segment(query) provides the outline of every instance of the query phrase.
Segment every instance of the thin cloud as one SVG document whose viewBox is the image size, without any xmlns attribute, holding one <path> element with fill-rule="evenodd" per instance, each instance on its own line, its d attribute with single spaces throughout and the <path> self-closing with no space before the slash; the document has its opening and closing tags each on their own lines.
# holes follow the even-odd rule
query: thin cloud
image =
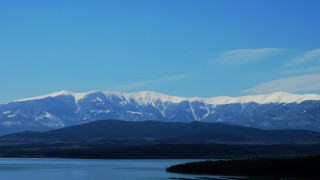
<svg viewBox="0 0 320 180">
<path fill-rule="evenodd" d="M 298 74 L 315 73 L 320 71 L 320 49 L 316 49 L 314 50 L 306 51 L 304 54 L 298 57 L 296 57 L 288 61 L 287 61 L 286 65 L 287 65 L 285 70 L 281 71 L 280 74 Z"/>
<path fill-rule="evenodd" d="M 287 69 L 280 72 L 279 74 L 296 74 L 311 73 L 315 73 L 320 71 L 320 66 L 313 66 L 313 67 L 296 69 Z"/>
<path fill-rule="evenodd" d="M 283 49 L 275 48 L 262 48 L 260 49 L 238 49 L 230 51 L 225 52 L 219 55 L 218 58 L 214 59 L 213 61 L 224 65 L 240 65 L 254 62 L 260 60 L 268 58 L 279 54 L 283 52 Z"/>
<path fill-rule="evenodd" d="M 312 50 L 305 52 L 302 56 L 298 57 L 295 58 L 289 61 L 288 64 L 292 66 L 297 65 L 305 64 L 310 63 L 319 63 L 320 65 L 320 49 L 314 49 L 316 50 Z"/>
<path fill-rule="evenodd" d="M 261 84 L 252 88 L 244 90 L 243 92 L 246 93 L 258 94 L 263 93 L 280 92 L 278 91 L 287 92 L 300 92 L 313 91 L 320 90 L 320 74 L 314 74 L 310 75 L 296 76 L 293 77 L 285 78 L 271 81 L 264 83 Z"/>
<path fill-rule="evenodd" d="M 311 71 L 318 71 L 319 73 L 320 69 L 320 66 L 317 66 L 309 68 L 306 70 Z"/>
<path fill-rule="evenodd" d="M 134 82 L 120 85 L 114 87 L 113 89 L 117 90 L 134 89 L 144 86 L 152 84 L 156 84 L 163 83 L 172 82 L 180 80 L 189 78 L 193 78 L 194 76 L 194 74 L 182 74 L 178 75 L 166 76 L 159 78 L 155 79 L 151 79 L 147 80 Z"/>
</svg>

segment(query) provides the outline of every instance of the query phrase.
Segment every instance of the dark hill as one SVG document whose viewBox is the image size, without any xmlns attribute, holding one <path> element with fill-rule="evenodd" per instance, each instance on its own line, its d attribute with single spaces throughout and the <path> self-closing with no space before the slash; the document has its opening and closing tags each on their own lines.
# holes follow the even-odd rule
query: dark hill
<svg viewBox="0 0 320 180">
<path fill-rule="evenodd" d="M 320 143 L 320 133 L 303 130 L 263 130 L 254 128 L 250 128 L 233 125 L 214 123 L 192 122 L 193 123 L 170 122 L 148 121 L 142 121 L 134 122 L 114 120 L 102 120 L 85 124 L 44 132 L 27 132 L 17 133 L 0 137 L 0 143 L 10 144 L 11 143 L 33 143 L 59 141 L 87 142 L 92 141 L 111 140 L 115 141 L 134 140 L 163 141 L 167 143 L 211 143 L 234 144 L 313 144 Z"/>
</svg>

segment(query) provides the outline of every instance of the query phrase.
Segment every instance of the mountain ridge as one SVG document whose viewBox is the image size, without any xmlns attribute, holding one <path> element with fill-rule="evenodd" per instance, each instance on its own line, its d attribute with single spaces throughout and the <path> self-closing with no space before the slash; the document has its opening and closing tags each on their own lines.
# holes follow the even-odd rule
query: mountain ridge
<svg viewBox="0 0 320 180">
<path fill-rule="evenodd" d="M 184 101 L 202 101 L 210 104 L 214 104 L 218 105 L 222 104 L 241 103 L 245 103 L 254 102 L 263 104 L 268 103 L 294 103 L 292 102 L 300 103 L 307 100 L 320 100 L 320 95 L 316 94 L 295 94 L 284 92 L 275 92 L 267 94 L 257 95 L 249 95 L 236 97 L 222 96 L 211 97 L 207 98 L 195 97 L 186 97 L 172 96 L 161 93 L 150 91 L 141 91 L 133 93 L 126 93 L 107 91 L 92 91 L 88 92 L 80 93 L 71 92 L 66 90 L 61 91 L 52 93 L 40 96 L 28 98 L 20 99 L 11 102 L 27 101 L 59 96 L 64 95 L 70 95 L 74 97 L 76 102 L 84 98 L 90 94 L 97 93 L 102 93 L 107 96 L 114 95 L 122 96 L 128 99 L 140 99 L 140 98 L 152 100 L 153 99 L 160 99 L 163 101 L 170 101 L 177 103 Z M 5 104 L 12 103 L 10 102 L 4 103 Z"/>
<path fill-rule="evenodd" d="M 41 131 L 60 128 L 104 119 L 113 119 L 133 121 L 153 120 L 171 122 L 190 122 L 194 121 L 209 122 L 218 122 L 265 129 L 302 129 L 320 131 L 320 95 L 314 94 L 301 95 L 279 92 L 263 95 L 245 96 L 232 98 L 224 96 L 209 98 L 186 98 L 147 91 L 132 93 L 125 93 L 101 91 L 94 91 L 86 93 L 75 93 L 67 91 L 58 92 L 36 97 L 17 100 L 6 104 L 0 104 L 0 135 L 28 130 L 32 130 Z"/>
</svg>

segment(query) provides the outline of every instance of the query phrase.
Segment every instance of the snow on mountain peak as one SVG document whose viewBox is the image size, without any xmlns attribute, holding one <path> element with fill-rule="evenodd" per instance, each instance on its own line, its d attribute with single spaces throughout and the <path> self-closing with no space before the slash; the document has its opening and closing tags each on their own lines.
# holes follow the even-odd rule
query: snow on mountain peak
<svg viewBox="0 0 320 180">
<path fill-rule="evenodd" d="M 300 103 L 307 100 L 320 100 L 320 95 L 316 94 L 304 94 L 302 95 L 283 92 L 276 92 L 268 94 L 260 95 L 251 95 L 236 97 L 221 96 L 217 97 L 208 98 L 192 97 L 188 98 L 186 97 L 170 96 L 165 94 L 148 91 L 143 91 L 132 93 L 123 93 L 117 92 L 101 91 L 105 96 L 109 96 L 114 95 L 119 97 L 127 101 L 133 100 L 140 104 L 153 104 L 157 101 L 175 103 L 179 103 L 183 101 L 187 101 L 191 102 L 200 101 L 209 104 L 217 105 L 237 103 L 247 103 L 254 102 L 259 104 L 276 103 Z M 49 97 L 55 97 L 63 95 L 70 95 L 74 97 L 76 104 L 80 100 L 85 98 L 89 94 L 100 92 L 100 91 L 93 91 L 84 93 L 75 93 L 64 90 L 62 91 L 56 92 L 41 96 L 17 100 L 13 102 L 34 100 L 37 99 L 41 99 Z"/>
<path fill-rule="evenodd" d="M 45 95 L 34 97 L 22 99 L 16 100 L 14 102 L 26 101 L 42 99 L 50 97 L 55 97 L 63 95 L 70 95 L 74 97 L 77 104 L 78 100 L 82 99 L 89 94 L 95 92 L 95 91 L 84 93 L 77 93 L 71 92 L 64 90 L 61 91 L 52 93 Z"/>
<path fill-rule="evenodd" d="M 300 103 L 307 100 L 320 100 L 320 95 L 316 94 L 306 94 L 302 95 L 283 92 L 274 92 L 269 94 L 259 95 L 249 95 L 245 96 L 235 97 L 222 96 L 209 98 L 191 97 L 190 98 L 186 97 L 171 96 L 164 94 L 154 92 L 150 91 L 140 91 L 142 92 L 130 93 L 119 93 L 127 99 L 133 99 L 138 102 L 143 103 L 153 103 L 158 100 L 165 102 L 179 103 L 183 101 L 187 101 L 192 102 L 198 101 L 203 102 L 208 104 L 219 105 L 225 104 L 242 103 L 240 104 L 254 102 L 259 104 L 276 103 Z"/>
<path fill-rule="evenodd" d="M 252 95 L 236 97 L 229 97 L 225 96 L 209 98 L 206 99 L 206 102 L 210 104 L 223 104 L 242 103 L 240 104 L 254 102 L 259 104 L 276 103 L 300 103 L 307 100 L 320 100 L 320 95 L 316 94 L 303 94 L 305 95 L 294 94 L 283 92 L 273 92 L 273 93 L 261 95 Z"/>
<path fill-rule="evenodd" d="M 166 102 L 179 103 L 187 99 L 185 98 L 175 96 L 171 96 L 160 93 L 158 93 L 150 91 L 143 91 L 132 93 L 125 93 L 115 92 L 103 91 L 105 92 L 101 92 L 107 97 L 113 95 L 117 96 L 124 100 L 129 101 L 133 100 L 139 104 L 153 104 L 157 101 L 160 100 L 158 101 Z"/>
<path fill-rule="evenodd" d="M 163 101 L 161 102 L 166 102 L 179 103 L 187 99 L 185 98 L 184 98 L 176 96 L 170 96 L 165 94 L 153 92 L 151 91 L 141 91 L 139 92 L 133 93 L 129 93 L 123 94 L 126 98 L 133 99 L 139 102 L 144 103 L 154 102 L 158 100 Z"/>
</svg>

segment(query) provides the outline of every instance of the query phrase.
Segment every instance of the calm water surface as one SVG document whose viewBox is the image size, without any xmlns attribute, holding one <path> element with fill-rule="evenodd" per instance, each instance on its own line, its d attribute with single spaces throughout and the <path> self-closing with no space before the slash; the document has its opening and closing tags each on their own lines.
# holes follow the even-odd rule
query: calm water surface
<svg viewBox="0 0 320 180">
<path fill-rule="evenodd" d="M 169 173 L 165 171 L 165 168 L 172 165 L 189 162 L 199 161 L 201 160 L 189 159 L 163 159 L 165 160 L 153 159 L 143 160 L 139 159 L 131 160 L 133 159 L 117 160 L 109 160 L 101 159 L 97 160 L 87 159 L 71 159 L 27 158 L 0 158 L 0 175 L 1 179 L 16 180 L 26 179 L 35 180 L 70 180 L 74 179 L 79 180 L 124 180 L 128 179 L 147 180 L 154 179 L 165 180 L 177 178 L 189 178 L 196 179 L 200 177 L 210 177 L 212 178 L 220 176 L 192 175 L 188 175 L 173 173 Z"/>
</svg>

